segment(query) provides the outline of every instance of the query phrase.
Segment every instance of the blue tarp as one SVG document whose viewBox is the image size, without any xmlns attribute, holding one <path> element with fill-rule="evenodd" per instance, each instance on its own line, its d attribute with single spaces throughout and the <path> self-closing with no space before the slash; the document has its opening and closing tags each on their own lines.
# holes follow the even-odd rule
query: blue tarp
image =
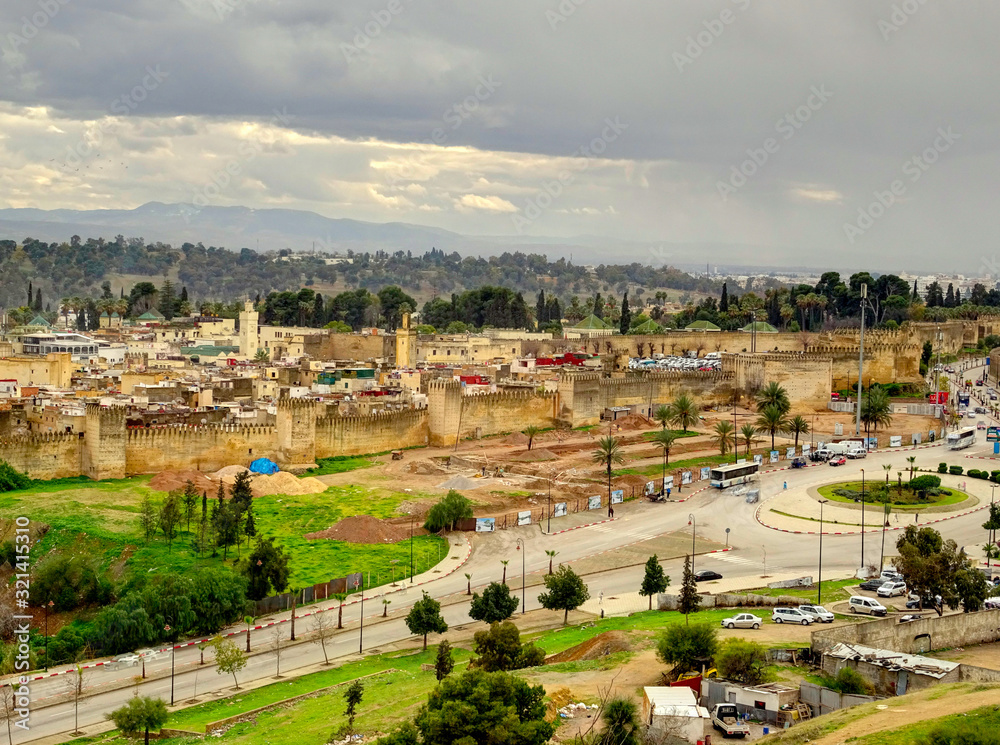
<svg viewBox="0 0 1000 745">
<path fill-rule="evenodd" d="M 272 474 L 277 473 L 280 469 L 274 462 L 266 458 L 260 458 L 250 463 L 249 470 L 252 472 L 262 474 Z"/>
</svg>

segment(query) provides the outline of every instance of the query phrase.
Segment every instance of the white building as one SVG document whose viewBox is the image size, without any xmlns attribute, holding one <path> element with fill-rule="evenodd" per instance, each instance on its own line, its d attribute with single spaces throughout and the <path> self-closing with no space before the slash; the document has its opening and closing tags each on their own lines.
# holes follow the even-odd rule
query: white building
<svg viewBox="0 0 1000 745">
<path fill-rule="evenodd" d="M 643 692 L 642 721 L 652 732 L 660 734 L 669 734 L 692 743 L 704 741 L 706 734 L 711 732 L 711 719 L 708 709 L 698 705 L 695 693 L 691 688 L 683 686 L 673 687 L 644 687 Z"/>
</svg>

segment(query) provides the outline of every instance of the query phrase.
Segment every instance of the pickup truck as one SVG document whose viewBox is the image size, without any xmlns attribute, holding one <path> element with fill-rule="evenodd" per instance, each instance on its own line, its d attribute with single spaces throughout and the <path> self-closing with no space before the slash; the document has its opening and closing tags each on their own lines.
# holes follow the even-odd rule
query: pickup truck
<svg viewBox="0 0 1000 745">
<path fill-rule="evenodd" d="M 722 703 L 715 706 L 711 714 L 713 727 L 721 731 L 724 737 L 734 736 L 745 737 L 749 735 L 749 726 L 741 720 L 735 705 Z"/>
</svg>

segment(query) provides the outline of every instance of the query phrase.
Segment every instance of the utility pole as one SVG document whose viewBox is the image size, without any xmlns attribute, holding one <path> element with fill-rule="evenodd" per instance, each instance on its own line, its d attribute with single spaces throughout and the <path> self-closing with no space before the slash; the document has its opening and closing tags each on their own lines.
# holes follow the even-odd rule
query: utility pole
<svg viewBox="0 0 1000 745">
<path fill-rule="evenodd" d="M 865 307 L 867 300 L 867 284 L 860 284 L 860 291 L 861 295 L 860 300 L 861 321 L 859 343 L 859 371 L 857 391 L 856 428 L 855 435 L 860 436 L 861 405 L 862 385 L 863 380 L 864 346 Z"/>
</svg>

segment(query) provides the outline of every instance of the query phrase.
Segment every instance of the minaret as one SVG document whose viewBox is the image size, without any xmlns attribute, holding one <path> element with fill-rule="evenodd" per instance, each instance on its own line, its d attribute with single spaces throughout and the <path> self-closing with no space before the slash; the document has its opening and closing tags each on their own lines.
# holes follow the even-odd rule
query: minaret
<svg viewBox="0 0 1000 745">
<path fill-rule="evenodd" d="M 259 315 L 251 301 L 247 300 L 244 306 L 244 310 L 240 312 L 239 319 L 240 323 L 239 338 L 240 356 L 252 358 L 256 355 L 259 345 L 259 328 L 258 323 Z"/>
</svg>

